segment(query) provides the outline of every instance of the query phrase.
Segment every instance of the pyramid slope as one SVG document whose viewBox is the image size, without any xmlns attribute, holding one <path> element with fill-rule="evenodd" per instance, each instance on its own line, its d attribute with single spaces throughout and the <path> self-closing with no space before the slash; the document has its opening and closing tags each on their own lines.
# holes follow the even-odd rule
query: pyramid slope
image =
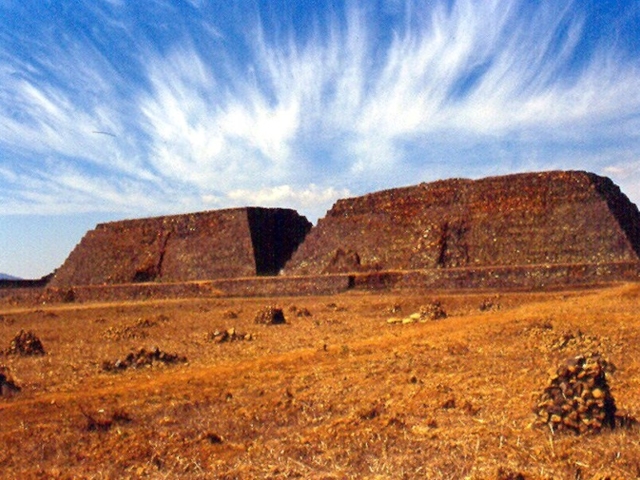
<svg viewBox="0 0 640 480">
<path fill-rule="evenodd" d="M 640 215 L 637 209 L 611 180 L 591 173 L 575 171 L 520 174 L 474 180 L 454 179 L 383 191 L 354 198 L 339 200 L 311 232 L 286 266 L 285 273 L 293 275 L 386 270 L 406 270 L 465 267 L 469 268 L 526 265 L 592 264 L 639 261 Z"/>
</svg>

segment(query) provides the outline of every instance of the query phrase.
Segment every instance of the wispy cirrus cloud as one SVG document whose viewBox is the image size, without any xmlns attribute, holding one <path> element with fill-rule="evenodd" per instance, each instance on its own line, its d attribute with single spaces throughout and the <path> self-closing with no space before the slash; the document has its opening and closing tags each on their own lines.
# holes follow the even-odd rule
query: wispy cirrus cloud
<svg viewBox="0 0 640 480">
<path fill-rule="evenodd" d="M 82 15 L 66 12 L 79 26 L 64 32 L 50 24 L 50 38 L 34 39 L 24 35 L 0 56 L 0 183 L 4 192 L 0 212 L 109 210 L 145 214 L 260 203 L 297 207 L 316 218 L 338 197 L 448 176 L 474 176 L 542 168 L 582 168 L 610 174 L 623 184 L 639 179 L 637 172 L 628 177 L 623 165 L 636 163 L 640 157 L 637 128 L 640 117 L 639 63 L 603 33 L 602 40 L 585 42 L 593 13 L 577 2 L 532 3 L 515 0 L 404 1 L 386 3 L 382 10 L 357 1 L 309 14 L 313 21 L 306 25 L 296 23 L 295 16 L 282 7 L 277 30 L 265 12 L 257 8 L 248 16 L 236 4 L 220 13 L 219 2 L 192 2 L 185 11 L 169 4 L 149 8 L 144 26 L 134 22 L 141 8 L 110 2 L 101 7 L 81 6 Z M 99 33 L 87 30 L 98 21 Z M 130 49 L 123 51 L 123 34 Z"/>
</svg>

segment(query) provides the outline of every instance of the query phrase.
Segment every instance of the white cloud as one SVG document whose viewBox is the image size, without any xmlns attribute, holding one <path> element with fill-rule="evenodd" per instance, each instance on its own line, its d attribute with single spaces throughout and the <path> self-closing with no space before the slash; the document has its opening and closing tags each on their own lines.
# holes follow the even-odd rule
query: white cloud
<svg viewBox="0 0 640 480">
<path fill-rule="evenodd" d="M 582 155 L 584 169 L 616 172 L 594 158 L 611 153 L 605 145 L 618 144 L 636 160 L 640 154 L 637 142 L 640 113 L 639 67 L 604 44 L 578 69 L 570 67 L 589 19 L 577 2 L 544 3 L 535 7 L 524 1 L 491 0 L 425 1 L 393 1 L 384 4 L 400 20 L 391 27 L 376 24 L 373 9 L 363 2 L 350 2 L 345 12 L 323 13 L 304 41 L 284 24 L 282 36 L 271 35 L 264 25 L 242 25 L 247 33 L 239 55 L 218 19 L 204 18 L 199 32 L 208 38 L 196 38 L 185 32 L 165 48 L 150 49 L 150 38 L 139 38 L 126 58 L 130 65 L 119 65 L 103 50 L 81 38 L 37 52 L 31 60 L 9 55 L 0 56 L 0 154 L 16 156 L 0 168 L 0 176 L 11 189 L 22 211 L 90 209 L 173 211 L 247 202 L 311 209 L 349 191 L 356 193 L 422 181 L 433 175 L 483 174 L 553 166 L 561 168 L 579 163 L 566 157 L 573 144 L 593 155 Z M 126 18 L 105 18 L 104 25 L 119 36 L 133 34 Z M 193 0 L 192 4 L 205 10 L 206 2 Z"/>
<path fill-rule="evenodd" d="M 314 184 L 311 184 L 303 188 L 296 188 L 289 185 L 281 185 L 273 187 L 256 190 L 233 190 L 228 193 L 229 198 L 241 204 L 248 205 L 254 205 L 270 207 L 284 207 L 295 208 L 308 214 L 314 220 L 324 213 L 337 199 L 352 196 L 348 189 L 337 189 L 332 187 L 322 188 Z"/>
</svg>

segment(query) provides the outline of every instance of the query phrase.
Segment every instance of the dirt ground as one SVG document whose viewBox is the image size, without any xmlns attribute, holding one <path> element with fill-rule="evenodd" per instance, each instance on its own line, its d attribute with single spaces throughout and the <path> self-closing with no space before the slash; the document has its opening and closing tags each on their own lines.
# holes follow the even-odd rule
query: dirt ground
<svg viewBox="0 0 640 480">
<path fill-rule="evenodd" d="M 35 332 L 47 354 L 39 356 L 0 355 L 0 365 L 6 366 L 21 392 L 0 396 L 0 476 L 4 478 L 78 478 L 363 479 L 640 479 L 640 428 L 618 428 L 588 435 L 553 433 L 548 427 L 535 425 L 534 405 L 549 381 L 549 371 L 575 355 L 598 351 L 618 368 L 608 381 L 618 408 L 640 418 L 640 285 L 629 284 L 589 290 L 544 292 L 420 293 L 348 293 L 334 296 L 245 299 L 221 298 L 165 300 L 111 304 L 63 304 L 32 307 L 0 306 L 0 349 L 7 349 L 20 330 Z M 138 367 L 103 369 L 141 348 L 155 349 L 187 358 L 175 363 L 154 362 Z M 412 323 L 389 323 L 389 318 L 403 318 L 438 300 L 448 317 Z M 254 324 L 255 313 L 269 305 L 282 307 L 287 323 L 275 325 Z"/>
</svg>

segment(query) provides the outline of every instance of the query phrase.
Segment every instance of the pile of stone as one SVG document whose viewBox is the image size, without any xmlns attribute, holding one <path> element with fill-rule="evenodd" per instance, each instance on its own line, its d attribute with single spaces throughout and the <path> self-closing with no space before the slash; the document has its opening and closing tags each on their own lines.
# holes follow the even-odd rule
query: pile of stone
<svg viewBox="0 0 640 480">
<path fill-rule="evenodd" d="M 103 335 L 104 338 L 111 340 L 134 339 L 143 339 L 149 336 L 148 330 L 156 326 L 161 322 L 163 323 L 169 321 L 169 317 L 165 315 L 158 315 L 155 319 L 145 318 L 140 318 L 131 324 L 119 326 L 113 326 L 106 329 Z"/>
<path fill-rule="evenodd" d="M 447 314 L 442 305 L 440 301 L 435 301 L 420 307 L 419 311 L 421 319 L 432 320 L 438 320 L 446 318 Z"/>
<path fill-rule="evenodd" d="M 543 392 L 537 404 L 536 411 L 539 423 L 548 425 L 553 432 L 564 431 L 572 431 L 579 434 L 588 433 L 597 433 L 604 427 L 614 428 L 616 424 L 616 406 L 607 381 L 607 376 L 615 371 L 614 365 L 596 353 L 592 353 L 585 355 L 579 355 L 568 360 L 555 370 L 551 372 L 550 382 Z"/>
<path fill-rule="evenodd" d="M 435 301 L 425 305 L 421 306 L 418 312 L 413 313 L 406 317 L 402 318 L 396 317 L 392 317 L 387 320 L 387 323 L 392 324 L 409 324 L 418 322 L 423 323 L 430 321 L 438 320 L 446 318 L 447 314 L 440 301 Z"/>
<path fill-rule="evenodd" d="M 0 396 L 11 396 L 15 394 L 22 389 L 16 384 L 14 380 L 10 374 L 8 367 L 0 364 Z"/>
<path fill-rule="evenodd" d="M 286 320 L 282 309 L 272 306 L 268 306 L 258 311 L 254 319 L 254 323 L 268 325 L 285 324 Z"/>
<path fill-rule="evenodd" d="M 249 333 L 242 333 L 238 332 L 235 328 L 231 328 L 226 330 L 217 330 L 208 334 L 207 339 L 216 343 L 223 343 L 237 341 L 248 341 L 253 340 L 253 335 Z"/>
<path fill-rule="evenodd" d="M 45 351 L 42 343 L 35 333 L 30 331 L 19 330 L 21 331 L 11 340 L 10 347 L 3 352 L 7 355 L 34 356 L 41 355 L 45 355 Z"/>
<path fill-rule="evenodd" d="M 130 368 L 139 368 L 152 365 L 155 363 L 172 364 L 186 362 L 186 357 L 174 354 L 163 352 L 157 347 L 149 351 L 142 347 L 136 352 L 129 353 L 125 358 L 112 361 L 104 361 L 101 368 L 106 371 L 121 371 Z"/>
</svg>

